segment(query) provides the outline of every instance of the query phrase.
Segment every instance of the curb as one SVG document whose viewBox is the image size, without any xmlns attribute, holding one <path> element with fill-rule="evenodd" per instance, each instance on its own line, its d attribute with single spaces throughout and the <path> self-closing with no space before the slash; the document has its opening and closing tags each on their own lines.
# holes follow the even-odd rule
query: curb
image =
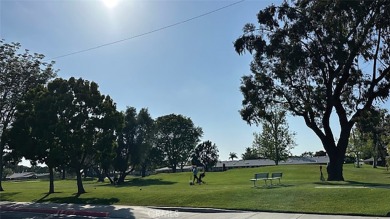
<svg viewBox="0 0 390 219">
<path fill-rule="evenodd" d="M 64 210 L 48 209 L 30 208 L 16 207 L 0 206 L 0 210 L 3 211 L 13 211 L 26 212 L 41 213 L 52 214 L 56 214 L 61 215 L 59 214 L 70 215 L 87 216 L 98 217 L 109 217 L 109 212 L 86 211 L 80 210 Z"/>
<path fill-rule="evenodd" d="M 146 206 L 149 208 L 160 210 L 175 211 L 180 212 L 199 213 L 240 213 L 247 212 L 249 211 L 233 210 L 223 209 L 205 208 L 200 208 L 182 207 L 164 207 L 150 206 Z"/>
</svg>

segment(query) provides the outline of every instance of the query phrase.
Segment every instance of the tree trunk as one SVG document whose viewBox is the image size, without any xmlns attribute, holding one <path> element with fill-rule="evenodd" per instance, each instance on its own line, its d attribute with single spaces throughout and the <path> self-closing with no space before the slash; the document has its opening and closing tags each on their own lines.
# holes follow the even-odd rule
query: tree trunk
<svg viewBox="0 0 390 219">
<path fill-rule="evenodd" d="M 2 186 L 3 176 L 3 160 L 5 144 L 5 134 L 4 134 L 6 131 L 8 126 L 8 122 L 5 122 L 1 131 L 0 142 L 0 192 L 4 190 Z"/>
<path fill-rule="evenodd" d="M 63 166 L 62 173 L 62 180 L 65 180 L 66 176 L 65 168 Z"/>
<path fill-rule="evenodd" d="M 176 173 L 176 165 L 173 165 L 172 168 L 172 173 Z"/>
<path fill-rule="evenodd" d="M 373 168 L 377 168 L 378 156 L 379 151 L 378 144 L 378 140 L 377 135 L 378 134 L 374 133 L 373 144 L 374 142 L 374 147 L 373 162 Z"/>
<path fill-rule="evenodd" d="M 77 170 L 76 172 L 77 178 L 77 182 L 78 192 L 76 193 L 81 194 L 85 193 L 85 191 L 83 187 L 82 180 L 82 175 L 80 171 L 81 170 Z"/>
<path fill-rule="evenodd" d="M 146 175 L 146 165 L 142 165 L 141 172 L 141 177 L 145 177 Z"/>
<path fill-rule="evenodd" d="M 107 170 L 104 171 L 106 176 L 109 180 L 111 184 L 114 184 L 114 182 L 110 175 L 109 174 Z"/>
<path fill-rule="evenodd" d="M 3 188 L 2 186 L 3 174 L 3 152 L 4 154 L 3 150 L 3 147 L 1 146 L 0 149 L 1 150 L 0 153 L 0 192 L 5 190 Z M 2 144 L 0 141 L 0 145 L 2 145 Z"/>
<path fill-rule="evenodd" d="M 4 148 L 5 143 L 4 142 L 3 136 L 2 134 L 0 141 L 0 192 L 4 190 L 2 186 L 3 176 L 3 164 L 4 166 L 3 162 Z M 4 133 L 5 129 L 6 128 L 3 128 L 2 133 Z"/>
<path fill-rule="evenodd" d="M 360 168 L 360 159 L 359 152 L 356 152 L 356 162 L 357 168 Z"/>
<path fill-rule="evenodd" d="M 120 173 L 119 178 L 118 178 L 116 183 L 119 184 L 124 183 L 124 181 L 127 175 L 127 173 L 128 172 L 124 171 Z M 114 180 L 115 182 L 115 177 Z"/>
<path fill-rule="evenodd" d="M 49 194 L 56 192 L 54 190 L 54 171 L 52 167 L 49 167 Z"/>
<path fill-rule="evenodd" d="M 329 163 L 327 167 L 328 179 L 326 180 L 331 181 L 344 181 L 343 172 L 343 166 L 345 155 L 346 154 L 341 151 L 343 150 L 336 150 L 336 152 L 334 153 L 328 153 L 329 159 Z"/>
</svg>

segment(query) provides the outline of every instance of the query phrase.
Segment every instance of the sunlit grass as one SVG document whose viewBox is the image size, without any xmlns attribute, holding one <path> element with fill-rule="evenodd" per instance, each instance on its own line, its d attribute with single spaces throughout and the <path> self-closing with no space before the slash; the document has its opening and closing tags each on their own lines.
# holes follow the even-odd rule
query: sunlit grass
<svg viewBox="0 0 390 219">
<path fill-rule="evenodd" d="M 320 182 L 319 165 L 284 165 L 278 166 L 255 168 L 236 169 L 223 172 L 207 172 L 205 178 L 206 184 L 189 186 L 190 173 L 158 174 L 143 178 L 131 178 L 122 185 L 118 186 L 111 185 L 107 182 L 99 183 L 90 180 L 83 182 L 87 193 L 77 196 L 76 180 L 55 180 L 55 189 L 56 193 L 48 195 L 48 181 L 3 182 L 4 192 L 0 193 L 2 201 L 53 202 L 129 205 L 206 207 L 263 211 L 319 213 L 334 214 L 373 215 L 384 216 L 390 212 L 390 173 L 383 168 L 374 169 L 368 166 L 361 168 L 355 168 L 350 165 L 345 165 L 344 170 L 345 182 Z M 257 172 L 283 172 L 282 184 L 271 187 L 265 187 L 262 181 L 258 181 L 259 188 L 252 188 L 253 184 L 249 179 Z"/>
</svg>

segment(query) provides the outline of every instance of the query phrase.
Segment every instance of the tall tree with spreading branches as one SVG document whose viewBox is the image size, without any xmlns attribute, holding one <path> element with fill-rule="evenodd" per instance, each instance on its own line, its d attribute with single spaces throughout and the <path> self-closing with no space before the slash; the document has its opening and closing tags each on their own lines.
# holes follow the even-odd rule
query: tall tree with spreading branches
<svg viewBox="0 0 390 219">
<path fill-rule="evenodd" d="M 243 105 L 241 112 L 242 118 L 249 123 L 257 122 L 269 113 L 268 106 L 279 105 L 290 111 L 293 115 L 302 117 L 307 125 L 319 138 L 330 159 L 327 169 L 329 181 L 344 180 L 343 173 L 343 164 L 351 129 L 358 119 L 373 105 L 388 98 L 390 86 L 390 7 L 390 1 L 384 0 L 374 0 L 370 1 L 358 0 L 354 1 L 334 0 L 325 1 L 319 0 L 299 0 L 295 1 L 285 1 L 279 6 L 272 5 L 260 11 L 257 16 L 259 25 L 246 24 L 243 29 L 244 34 L 233 43 L 237 53 L 242 54 L 247 51 L 254 55 L 250 67 L 252 74 L 242 77 L 241 90 L 244 96 Z M 331 117 L 337 118 L 340 128 L 340 133 L 335 133 L 331 125 Z"/>
<path fill-rule="evenodd" d="M 41 84 L 46 84 L 49 79 L 55 77 L 56 72 L 53 68 L 53 63 L 48 63 L 44 62 L 44 55 L 36 53 L 32 54 L 27 50 L 19 54 L 21 46 L 19 43 L 13 43 L 9 44 L 4 42 L 3 40 L 0 40 L 0 191 L 4 191 L 1 184 L 3 168 L 3 157 L 8 146 L 6 144 L 6 135 L 7 131 L 13 122 L 17 104 L 21 101 L 26 93 L 31 89 Z"/>
</svg>

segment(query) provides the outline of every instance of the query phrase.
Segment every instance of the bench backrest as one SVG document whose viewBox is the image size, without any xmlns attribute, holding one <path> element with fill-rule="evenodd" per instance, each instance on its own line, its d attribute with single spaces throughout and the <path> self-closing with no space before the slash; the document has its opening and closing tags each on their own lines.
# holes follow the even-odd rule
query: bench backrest
<svg viewBox="0 0 390 219">
<path fill-rule="evenodd" d="M 273 178 L 280 177 L 281 178 L 282 177 L 282 173 L 280 172 L 276 172 L 278 173 L 272 173 L 271 177 Z"/>
<path fill-rule="evenodd" d="M 269 177 L 269 173 L 258 173 L 256 174 L 255 175 L 255 179 L 261 179 L 268 178 Z"/>
</svg>

